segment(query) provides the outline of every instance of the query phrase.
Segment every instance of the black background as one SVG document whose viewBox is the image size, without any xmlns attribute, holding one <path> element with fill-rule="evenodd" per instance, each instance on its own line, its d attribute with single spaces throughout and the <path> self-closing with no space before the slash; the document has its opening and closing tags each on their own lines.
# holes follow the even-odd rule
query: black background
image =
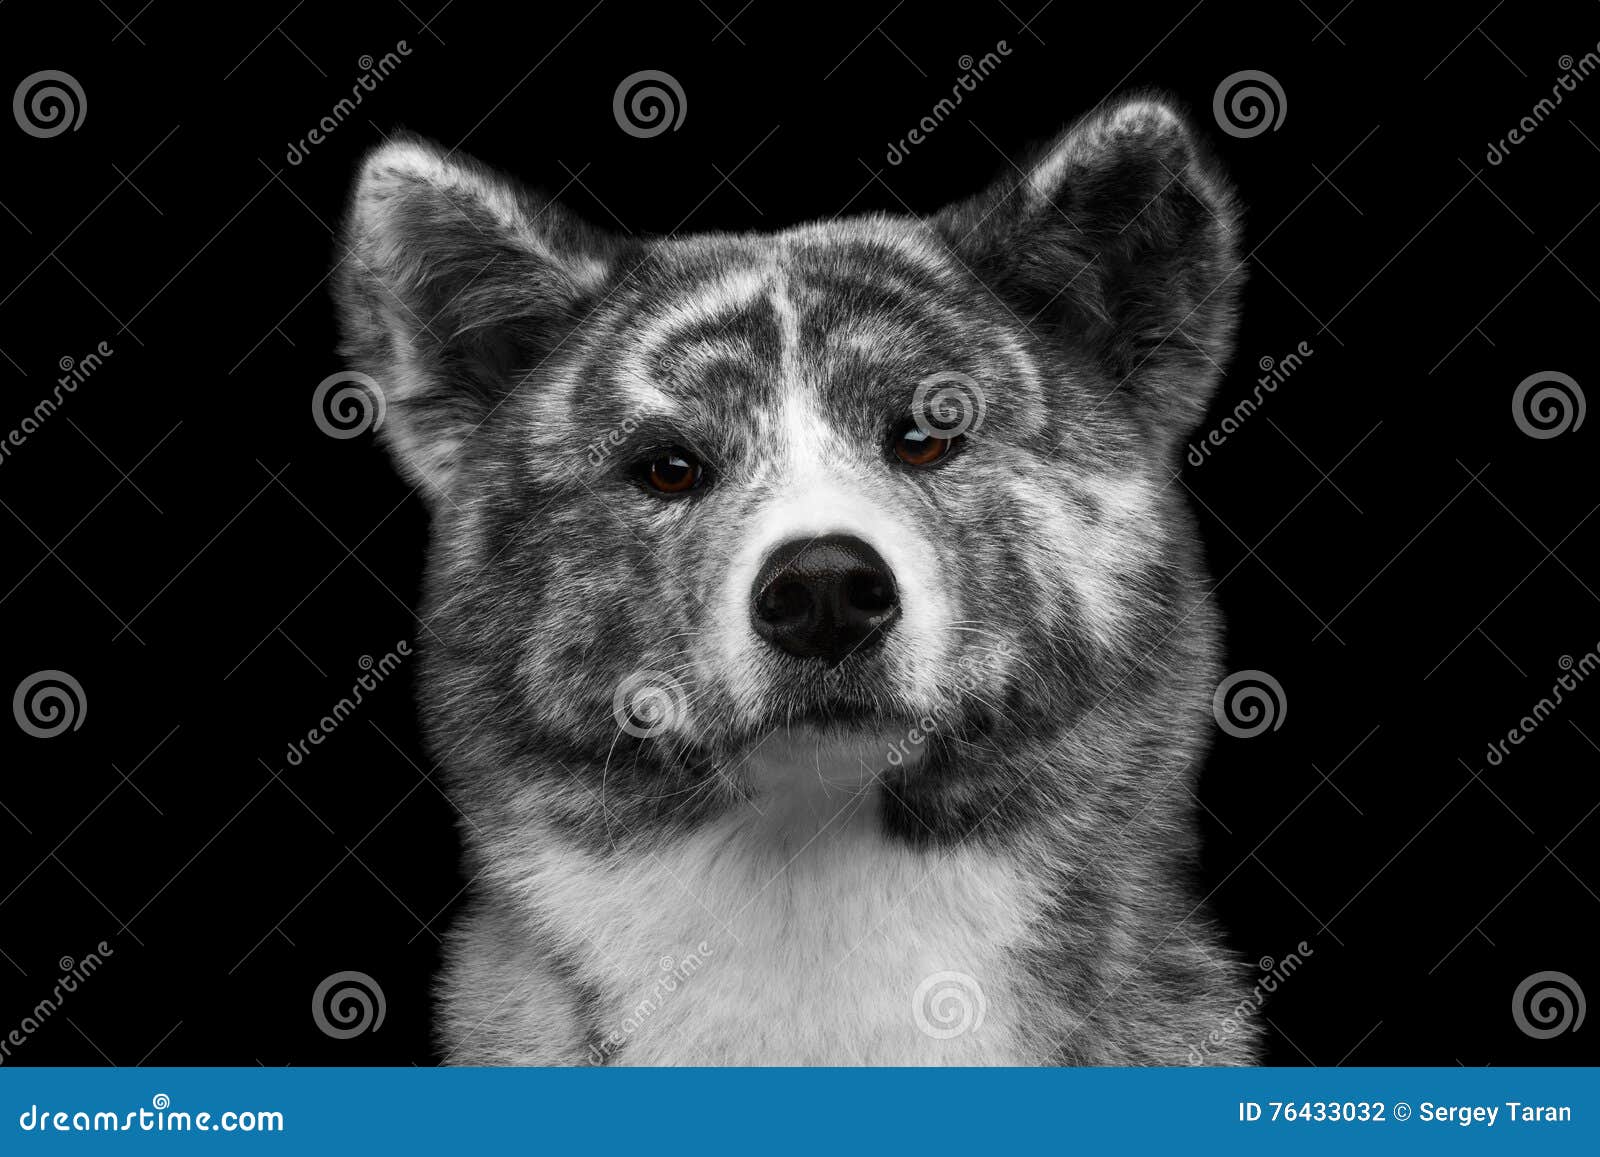
<svg viewBox="0 0 1600 1157">
<path fill-rule="evenodd" d="M 1497 768 L 1484 755 L 1600 637 L 1593 420 L 1556 438 L 1533 439 L 1512 420 L 1512 391 L 1531 373 L 1562 370 L 1594 392 L 1600 79 L 1586 80 L 1498 166 L 1484 156 L 1600 37 L 1594 4 L 1439 6 L 1407 19 L 1397 4 L 981 2 L 948 11 L 872 2 L 829 13 L 759 0 L 563 9 L 407 0 L 338 6 L 12 3 L 0 9 L 0 88 L 47 67 L 75 76 L 88 101 L 78 130 L 39 140 L 0 117 L 5 160 L 0 228 L 0 429 L 15 430 L 71 359 L 107 341 L 114 355 L 0 466 L 1 688 L 44 668 L 68 671 L 85 689 L 80 727 L 48 740 L 0 727 L 0 1034 L 51 993 L 58 962 L 107 941 L 115 953 L 6 1063 L 430 1063 L 428 983 L 462 880 L 449 805 L 418 742 L 407 668 L 298 768 L 284 757 L 375 658 L 426 630 L 413 615 L 426 531 L 425 511 L 371 439 L 331 440 L 312 423 L 311 391 L 339 365 L 326 285 L 337 218 L 359 154 L 399 126 L 421 132 L 553 192 L 596 223 L 638 233 L 774 228 L 843 211 L 930 211 L 1008 171 L 1005 159 L 1115 92 L 1154 85 L 1186 102 L 1236 179 L 1248 209 L 1249 278 L 1239 346 L 1209 425 L 1250 392 L 1259 363 L 1308 342 L 1314 355 L 1201 466 L 1185 465 L 1229 627 L 1230 669 L 1266 670 L 1285 688 L 1282 726 L 1250 740 L 1221 736 L 1202 780 L 1206 888 L 1242 956 L 1281 958 L 1305 940 L 1314 953 L 1263 1010 L 1272 1063 L 1592 1064 L 1600 1024 L 1539 1041 L 1517 1029 L 1511 994 L 1530 973 L 1558 969 L 1595 994 L 1597 687 L 1584 685 Z M 318 981 L 346 968 L 371 974 L 387 998 L 383 1027 L 346 1041 L 323 1035 L 309 1009 Z M 682 127 L 647 140 L 620 131 L 611 104 L 621 78 L 645 68 L 670 72 L 687 94 Z M 1281 126 L 1248 139 L 1219 132 L 1211 101 L 1222 78 L 1246 68 L 1271 73 L 1287 97 Z M 999 40 L 1012 54 L 900 165 L 884 155 Z M 399 40 L 411 54 L 301 165 L 285 154 Z"/>
</svg>

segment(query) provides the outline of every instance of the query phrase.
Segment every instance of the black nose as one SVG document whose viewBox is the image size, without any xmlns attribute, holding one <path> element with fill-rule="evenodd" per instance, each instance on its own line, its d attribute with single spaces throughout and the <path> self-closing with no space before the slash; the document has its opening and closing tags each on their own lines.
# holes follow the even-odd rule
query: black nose
<svg viewBox="0 0 1600 1157">
<path fill-rule="evenodd" d="M 832 666 L 856 651 L 875 646 L 900 612 L 895 583 L 887 563 L 870 545 L 851 535 L 830 535 L 811 540 L 797 540 L 781 545 L 771 553 L 754 582 L 752 618 L 755 631 L 772 645 L 799 657 L 819 657 Z"/>
</svg>

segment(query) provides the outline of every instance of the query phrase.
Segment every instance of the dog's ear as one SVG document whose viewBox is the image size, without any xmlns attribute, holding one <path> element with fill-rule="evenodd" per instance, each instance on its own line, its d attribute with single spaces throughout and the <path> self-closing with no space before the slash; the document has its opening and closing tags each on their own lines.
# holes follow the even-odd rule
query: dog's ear
<svg viewBox="0 0 1600 1157">
<path fill-rule="evenodd" d="M 1125 99 L 1086 116 L 989 190 L 936 215 L 931 221 L 964 261 L 1037 331 L 1071 340 L 1098 359 L 1163 444 L 1199 423 L 1232 346 L 1236 298 L 1243 278 L 1238 207 L 1227 181 L 1186 120 L 1163 98 Z"/>
<path fill-rule="evenodd" d="M 560 342 L 605 281 L 616 245 L 557 205 L 468 160 L 455 158 L 423 140 L 405 139 L 377 148 L 364 159 L 347 214 L 336 284 L 343 334 L 341 349 L 353 368 L 374 378 L 383 392 L 384 416 L 380 431 L 405 473 L 426 486 L 430 500 L 446 490 L 466 439 Z"/>
</svg>

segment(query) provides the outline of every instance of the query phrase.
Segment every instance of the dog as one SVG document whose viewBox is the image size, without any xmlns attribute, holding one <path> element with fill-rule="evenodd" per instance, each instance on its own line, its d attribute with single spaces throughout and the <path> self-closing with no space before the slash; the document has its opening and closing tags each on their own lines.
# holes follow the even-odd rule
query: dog
<svg viewBox="0 0 1600 1157">
<path fill-rule="evenodd" d="M 1197 532 L 1175 480 L 1178 449 L 1203 416 L 1233 343 L 1241 211 L 1229 183 L 1184 114 L 1158 93 L 1103 104 L 975 196 L 928 216 L 865 215 L 762 235 L 614 236 L 486 168 L 415 138 L 393 140 L 366 156 L 352 193 L 335 284 L 346 358 L 383 390 L 382 441 L 427 500 L 432 528 L 418 689 L 429 743 L 457 807 L 472 880 L 437 989 L 438 1047 L 449 1064 L 1104 1064 L 1251 1063 L 1257 1039 L 1238 1016 L 1244 976 L 1196 895 L 1192 782 L 1207 748 L 1221 644 Z"/>
</svg>

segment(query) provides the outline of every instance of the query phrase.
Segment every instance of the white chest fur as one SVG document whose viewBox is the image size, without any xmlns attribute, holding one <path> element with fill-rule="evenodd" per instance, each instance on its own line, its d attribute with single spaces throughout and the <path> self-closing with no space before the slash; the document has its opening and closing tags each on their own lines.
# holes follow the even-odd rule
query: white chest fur
<svg viewBox="0 0 1600 1157">
<path fill-rule="evenodd" d="M 541 916 L 600 994 L 598 1060 L 639 1064 L 1002 1064 L 1029 1062 L 1025 982 L 1013 952 L 1037 910 L 1037 900 L 1014 866 L 976 849 L 918 851 L 884 838 L 877 823 L 878 788 L 840 781 L 810 766 L 797 780 L 792 747 L 746 778 L 756 789 L 754 802 L 649 856 L 621 864 L 564 853 L 535 854 L 523 883 Z"/>
</svg>

